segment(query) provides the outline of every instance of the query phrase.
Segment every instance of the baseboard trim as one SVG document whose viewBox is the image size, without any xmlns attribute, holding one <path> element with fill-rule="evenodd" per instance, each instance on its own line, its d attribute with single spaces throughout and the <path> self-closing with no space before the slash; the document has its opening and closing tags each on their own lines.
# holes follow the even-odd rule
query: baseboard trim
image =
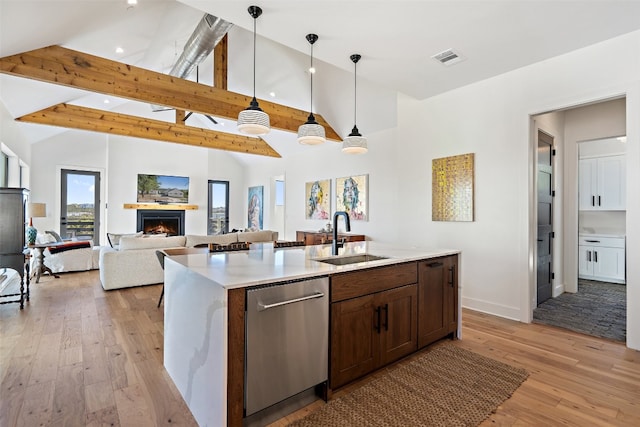
<svg viewBox="0 0 640 427">
<path fill-rule="evenodd" d="M 518 308 L 497 304 L 481 300 L 464 297 L 461 300 L 462 307 L 481 312 L 518 321 L 521 321 L 521 310 Z"/>
<path fill-rule="evenodd" d="M 552 296 L 554 298 L 558 297 L 560 295 L 565 292 L 565 289 L 564 284 L 558 284 L 553 287 Z"/>
</svg>

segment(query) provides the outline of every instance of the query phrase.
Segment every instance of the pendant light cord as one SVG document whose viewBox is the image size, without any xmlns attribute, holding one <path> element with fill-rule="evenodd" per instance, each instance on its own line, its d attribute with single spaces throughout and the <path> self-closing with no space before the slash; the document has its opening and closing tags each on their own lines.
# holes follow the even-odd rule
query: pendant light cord
<svg viewBox="0 0 640 427">
<path fill-rule="evenodd" d="M 253 45 L 253 97 L 255 100 L 256 96 L 256 44 L 256 22 L 257 18 L 254 18 L 254 24 Z"/>
<path fill-rule="evenodd" d="M 310 114 L 313 115 L 313 76 L 314 72 L 312 71 L 313 69 L 313 43 L 311 43 L 311 53 L 310 68 L 309 73 L 310 71 L 310 79 L 311 85 L 310 96 L 311 94 L 310 101 L 311 102 L 310 109 Z"/>
<path fill-rule="evenodd" d="M 355 61 L 354 64 L 354 127 L 356 126 L 357 120 L 357 76 L 356 78 L 357 72 L 357 61 Z"/>
</svg>

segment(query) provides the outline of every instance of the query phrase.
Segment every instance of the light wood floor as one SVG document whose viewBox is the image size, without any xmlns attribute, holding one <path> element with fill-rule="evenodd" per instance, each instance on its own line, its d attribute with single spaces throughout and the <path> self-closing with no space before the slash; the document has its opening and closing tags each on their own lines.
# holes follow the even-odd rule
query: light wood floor
<svg viewBox="0 0 640 427">
<path fill-rule="evenodd" d="M 45 275 L 38 284 L 32 284 L 32 300 L 21 312 L 17 304 L 0 305 L 0 426 L 32 426 L 45 425 L 88 426 L 109 425 L 116 426 L 197 425 L 162 366 L 163 325 L 162 310 L 155 307 L 161 290 L 160 285 L 105 292 L 100 286 L 97 271 L 63 274 L 59 280 Z M 463 337 L 456 345 L 528 370 L 530 377 L 483 425 L 619 425 L 640 426 L 640 352 L 626 349 L 624 345 L 536 324 L 524 324 L 465 310 L 463 314 Z M 282 426 L 325 404 L 317 402 L 273 424 Z M 336 393 L 336 398 L 359 384 L 354 384 Z"/>
</svg>

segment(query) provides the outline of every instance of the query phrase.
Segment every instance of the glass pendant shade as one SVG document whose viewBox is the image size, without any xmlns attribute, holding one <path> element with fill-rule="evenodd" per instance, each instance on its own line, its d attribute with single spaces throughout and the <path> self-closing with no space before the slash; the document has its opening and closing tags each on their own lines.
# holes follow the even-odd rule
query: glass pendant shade
<svg viewBox="0 0 640 427">
<path fill-rule="evenodd" d="M 304 124 L 299 127 L 298 132 L 298 142 L 302 144 L 309 145 L 316 145 L 324 143 L 326 140 L 324 127 L 320 125 L 315 121 L 315 117 L 310 113 L 308 120 Z"/>
<path fill-rule="evenodd" d="M 264 135 L 270 131 L 270 120 L 268 115 L 259 108 L 256 98 L 254 97 L 251 102 L 250 107 L 240 112 L 238 117 L 237 124 L 238 130 L 244 133 L 252 135 Z"/>
<path fill-rule="evenodd" d="M 262 9 L 257 6 L 249 6 L 248 11 L 254 20 L 253 45 L 254 46 L 253 55 L 253 97 L 248 108 L 240 112 L 237 121 L 237 129 L 243 133 L 256 136 L 267 134 L 270 130 L 270 120 L 268 114 L 261 110 L 255 95 L 256 53 L 256 20 L 262 13 Z"/>
<path fill-rule="evenodd" d="M 307 41 L 311 44 L 311 62 L 309 70 L 310 73 L 311 103 L 310 113 L 306 122 L 299 127 L 298 132 L 298 141 L 300 144 L 311 145 L 318 145 L 326 142 L 325 130 L 324 127 L 317 123 L 312 111 L 313 97 L 313 74 L 315 70 L 313 66 L 313 44 L 318 40 L 318 36 L 315 34 L 308 34 L 306 37 Z"/>
<path fill-rule="evenodd" d="M 357 62 L 361 59 L 361 55 L 357 54 L 354 54 L 349 57 L 354 64 L 354 126 L 351 132 L 343 141 L 342 152 L 349 154 L 360 154 L 368 152 L 367 139 L 360 134 L 356 124 L 357 108 L 357 77 L 356 68 Z"/>
<path fill-rule="evenodd" d="M 343 141 L 342 152 L 349 154 L 360 154 L 368 152 L 367 143 L 367 139 L 360 134 L 356 126 L 355 125 L 352 131 Z"/>
</svg>

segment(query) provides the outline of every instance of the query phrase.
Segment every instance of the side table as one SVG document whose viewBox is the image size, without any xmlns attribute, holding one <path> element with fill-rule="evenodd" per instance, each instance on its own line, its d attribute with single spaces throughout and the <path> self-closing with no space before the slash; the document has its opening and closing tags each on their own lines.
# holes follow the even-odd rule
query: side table
<svg viewBox="0 0 640 427">
<path fill-rule="evenodd" d="M 59 278 L 59 276 L 53 273 L 50 268 L 47 267 L 44 262 L 44 250 L 47 248 L 54 247 L 65 243 L 63 242 L 57 242 L 55 243 L 33 244 L 26 245 L 30 249 L 36 249 L 37 253 L 37 264 L 35 269 L 36 279 L 36 283 L 40 283 L 39 282 L 41 275 L 47 273 L 47 272 L 55 278 Z"/>
</svg>

